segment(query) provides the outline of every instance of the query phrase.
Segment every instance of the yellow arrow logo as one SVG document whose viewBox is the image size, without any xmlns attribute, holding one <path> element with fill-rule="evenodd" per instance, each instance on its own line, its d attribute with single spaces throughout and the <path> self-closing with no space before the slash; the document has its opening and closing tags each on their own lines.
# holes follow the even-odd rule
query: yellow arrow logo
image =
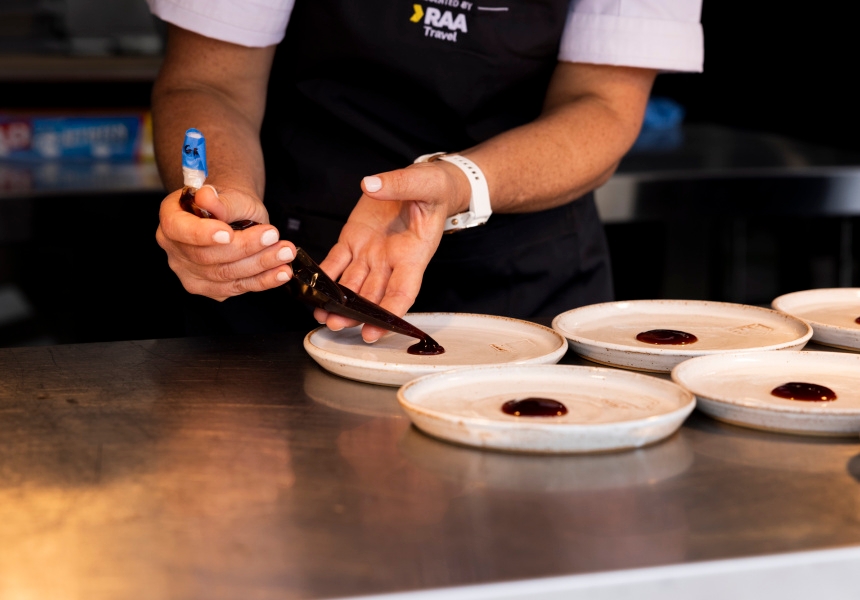
<svg viewBox="0 0 860 600">
<path fill-rule="evenodd" d="M 409 20 L 414 23 L 418 23 L 423 18 L 424 14 L 423 7 L 419 4 L 413 4 L 414 14 Z"/>
</svg>

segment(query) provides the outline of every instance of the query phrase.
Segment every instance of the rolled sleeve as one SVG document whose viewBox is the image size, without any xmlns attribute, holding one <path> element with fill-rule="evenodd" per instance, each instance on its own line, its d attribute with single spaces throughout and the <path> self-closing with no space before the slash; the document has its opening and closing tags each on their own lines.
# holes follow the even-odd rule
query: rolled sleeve
<svg viewBox="0 0 860 600">
<path fill-rule="evenodd" d="M 150 10 L 154 15 L 167 22 L 208 37 L 249 47 L 264 47 L 279 43 L 283 38 L 295 0 L 255 0 L 238 2 L 229 0 L 147 0 Z"/>
<path fill-rule="evenodd" d="M 704 37 L 700 20 L 702 0 L 572 0 L 559 52 L 559 60 L 563 61 L 650 68 L 666 71 L 702 72 L 704 59 Z"/>
</svg>

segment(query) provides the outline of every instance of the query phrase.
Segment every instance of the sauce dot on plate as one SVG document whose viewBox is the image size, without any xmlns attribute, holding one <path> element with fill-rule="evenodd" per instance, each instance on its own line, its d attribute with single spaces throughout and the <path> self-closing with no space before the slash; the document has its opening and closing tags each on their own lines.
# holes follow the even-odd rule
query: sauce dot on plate
<svg viewBox="0 0 860 600">
<path fill-rule="evenodd" d="M 444 353 L 445 349 L 437 342 L 428 336 L 429 337 L 422 338 L 416 343 L 410 346 L 407 350 L 408 353 L 414 355 L 438 355 Z"/>
<path fill-rule="evenodd" d="M 808 401 L 832 401 L 837 399 L 835 392 L 829 388 L 817 384 L 802 382 L 790 382 L 772 389 L 771 394 L 777 397 L 791 400 Z"/>
<path fill-rule="evenodd" d="M 637 340 L 645 343 L 661 345 L 682 345 L 691 344 L 699 340 L 695 335 L 683 331 L 664 329 L 655 329 L 639 333 L 636 337 Z"/>
<path fill-rule="evenodd" d="M 509 401 L 503 404 L 502 411 L 512 416 L 545 417 L 549 417 L 562 416 L 568 412 L 566 406 L 560 402 L 552 399 L 533 397 L 522 399 Z"/>
</svg>

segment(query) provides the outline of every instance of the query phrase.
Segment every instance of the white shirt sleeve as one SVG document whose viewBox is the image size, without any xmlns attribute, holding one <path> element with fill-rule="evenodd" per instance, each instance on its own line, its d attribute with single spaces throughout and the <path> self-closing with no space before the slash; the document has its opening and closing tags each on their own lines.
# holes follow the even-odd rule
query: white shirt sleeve
<svg viewBox="0 0 860 600">
<path fill-rule="evenodd" d="M 204 36 L 249 47 L 263 47 L 277 44 L 283 39 L 295 0 L 250 0 L 239 2 L 232 0 L 147 0 L 151 12 L 162 20 Z"/>
<path fill-rule="evenodd" d="M 571 0 L 570 7 L 558 57 L 560 61 L 652 68 L 664 71 L 702 72 L 704 57 L 704 37 L 700 21 L 702 0 Z"/>
</svg>

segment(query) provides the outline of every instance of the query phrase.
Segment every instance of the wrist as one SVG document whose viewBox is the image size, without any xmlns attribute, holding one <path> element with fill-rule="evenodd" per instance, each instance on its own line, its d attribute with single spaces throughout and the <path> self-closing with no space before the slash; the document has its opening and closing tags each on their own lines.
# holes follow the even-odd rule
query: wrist
<svg viewBox="0 0 860 600">
<path fill-rule="evenodd" d="M 442 169 L 448 179 L 451 191 L 447 198 L 447 211 L 446 216 L 449 217 L 469 210 L 471 195 L 471 187 L 466 174 L 458 167 L 446 161 L 439 160 L 431 163 L 441 169 Z"/>
<path fill-rule="evenodd" d="M 492 213 L 488 184 L 480 167 L 473 161 L 459 154 L 448 154 L 443 151 L 419 156 L 414 162 L 419 163 L 445 162 L 450 164 L 460 171 L 469 185 L 470 190 L 468 207 L 465 211 L 449 213 L 444 226 L 444 232 L 451 232 L 482 225 L 488 220 Z M 462 206 L 462 199 L 459 194 L 453 194 L 454 198 L 449 203 L 449 211 L 455 211 Z M 462 182 L 462 177 L 454 180 Z"/>
</svg>

